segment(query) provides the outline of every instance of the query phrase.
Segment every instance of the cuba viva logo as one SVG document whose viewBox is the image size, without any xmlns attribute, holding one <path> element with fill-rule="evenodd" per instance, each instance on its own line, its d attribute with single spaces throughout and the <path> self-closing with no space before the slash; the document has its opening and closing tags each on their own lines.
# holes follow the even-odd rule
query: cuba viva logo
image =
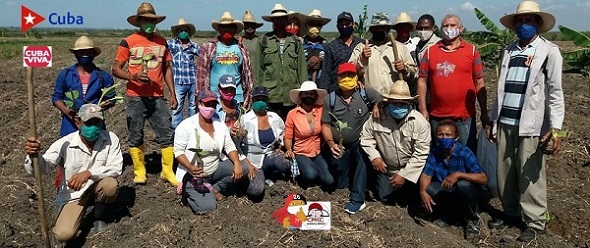
<svg viewBox="0 0 590 248">
<path fill-rule="evenodd" d="M 70 12 L 62 13 L 52 12 L 54 13 L 50 13 L 47 19 L 50 24 L 55 26 L 76 25 L 84 25 L 84 20 L 83 16 L 74 14 Z M 21 32 L 24 32 L 46 20 L 46 18 L 32 10 L 21 4 Z"/>
</svg>

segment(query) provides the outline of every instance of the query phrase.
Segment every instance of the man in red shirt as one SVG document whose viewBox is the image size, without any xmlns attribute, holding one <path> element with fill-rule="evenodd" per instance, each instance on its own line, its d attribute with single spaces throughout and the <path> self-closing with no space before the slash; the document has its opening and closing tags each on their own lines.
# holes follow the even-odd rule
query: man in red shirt
<svg viewBox="0 0 590 248">
<path fill-rule="evenodd" d="M 422 114 L 430 123 L 434 134 L 439 121 L 445 119 L 453 119 L 459 128 L 460 134 L 459 141 L 467 146 L 475 153 L 476 149 L 476 122 L 472 119 L 476 118 L 475 102 L 477 97 L 481 111 L 480 119 L 484 127 L 488 125 L 489 119 L 487 105 L 487 96 L 483 74 L 483 64 L 479 53 L 475 47 L 459 37 L 464 28 L 458 16 L 450 14 L 443 18 L 441 31 L 443 39 L 431 47 L 427 49 L 420 63 L 419 77 L 418 81 L 419 109 Z M 425 95 L 430 90 L 431 104 L 428 110 Z"/>
<path fill-rule="evenodd" d="M 162 147 L 161 152 L 162 173 L 160 177 L 176 186 L 178 182 L 172 169 L 174 160 L 173 147 L 173 139 L 174 135 L 171 124 L 171 115 L 168 107 L 174 110 L 177 106 L 172 75 L 171 62 L 172 58 L 164 38 L 154 33 L 156 24 L 164 20 L 165 16 L 156 15 L 155 11 L 150 3 L 142 3 L 135 14 L 127 18 L 128 22 L 134 26 L 139 27 L 139 31 L 123 39 L 119 45 L 112 71 L 115 76 L 127 80 L 127 96 L 126 100 L 127 124 L 129 131 L 129 152 L 133 160 L 134 172 L 134 184 L 146 184 L 146 173 L 144 157 L 143 135 L 144 122 L 147 117 L 157 136 L 157 142 Z M 165 104 L 163 86 L 165 82 L 170 94 L 169 107 Z M 122 70 L 127 63 L 128 71 Z"/>
</svg>

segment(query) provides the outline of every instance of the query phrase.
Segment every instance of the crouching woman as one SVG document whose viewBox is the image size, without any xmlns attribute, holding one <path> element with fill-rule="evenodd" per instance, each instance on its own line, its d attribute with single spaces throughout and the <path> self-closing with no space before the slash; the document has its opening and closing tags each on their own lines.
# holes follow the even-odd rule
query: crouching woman
<svg viewBox="0 0 590 248">
<path fill-rule="evenodd" d="M 248 168 L 240 163 L 238 152 L 230 136 L 229 130 L 223 122 L 213 117 L 218 102 L 216 94 L 211 90 L 200 91 L 198 98 L 198 108 L 199 114 L 186 119 L 179 124 L 175 131 L 174 146 L 174 153 L 179 164 L 176 173 L 176 179 L 182 182 L 182 195 L 183 203 L 187 204 L 195 214 L 201 214 L 211 212 L 216 209 L 217 202 L 223 198 L 223 194 L 229 194 L 236 182 L 242 179 L 248 172 Z M 224 152 L 230 159 L 225 158 Z"/>
</svg>

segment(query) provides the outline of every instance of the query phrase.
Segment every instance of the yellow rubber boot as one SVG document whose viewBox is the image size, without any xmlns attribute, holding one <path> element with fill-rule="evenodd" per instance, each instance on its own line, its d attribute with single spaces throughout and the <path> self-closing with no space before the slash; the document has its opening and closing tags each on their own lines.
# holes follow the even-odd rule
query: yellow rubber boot
<svg viewBox="0 0 590 248">
<path fill-rule="evenodd" d="M 144 148 L 145 147 L 142 146 L 138 147 L 131 147 L 129 148 L 129 152 L 131 156 L 133 162 L 134 176 L 133 182 L 136 184 L 145 184 L 146 182 L 146 170 L 145 165 Z"/>
<path fill-rule="evenodd" d="M 160 175 L 160 178 L 165 180 L 169 182 L 174 186 L 176 186 L 180 183 L 176 180 L 175 173 L 173 172 L 173 168 L 174 156 L 173 147 L 169 147 L 161 149 L 161 157 L 162 171 Z"/>
</svg>

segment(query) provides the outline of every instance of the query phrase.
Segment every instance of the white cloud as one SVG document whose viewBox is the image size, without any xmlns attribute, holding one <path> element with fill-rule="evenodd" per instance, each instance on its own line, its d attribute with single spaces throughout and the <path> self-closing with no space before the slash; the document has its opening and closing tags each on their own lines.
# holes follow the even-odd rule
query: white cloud
<svg viewBox="0 0 590 248">
<path fill-rule="evenodd" d="M 5 1 L 5 4 L 9 6 L 13 6 L 17 5 L 17 3 L 13 1 Z"/>
<path fill-rule="evenodd" d="M 469 2 L 466 2 L 462 4 L 461 3 L 460 9 L 464 11 L 474 11 L 472 10 L 476 7 L 473 3 L 468 1 Z"/>
</svg>

